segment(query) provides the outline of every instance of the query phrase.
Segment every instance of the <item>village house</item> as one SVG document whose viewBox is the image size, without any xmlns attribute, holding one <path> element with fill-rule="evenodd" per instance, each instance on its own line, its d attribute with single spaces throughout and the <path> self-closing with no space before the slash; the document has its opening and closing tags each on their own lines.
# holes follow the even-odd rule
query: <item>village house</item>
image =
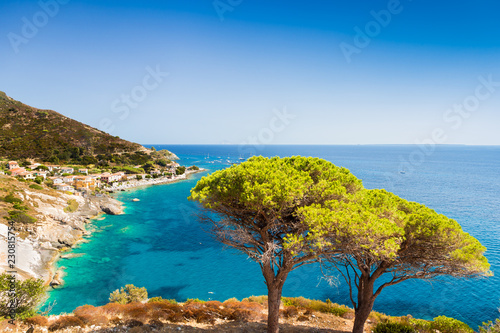
<svg viewBox="0 0 500 333">
<path fill-rule="evenodd" d="M 74 181 L 76 176 L 65 176 L 63 179 L 64 183 L 68 184 L 72 184 Z"/>
<path fill-rule="evenodd" d="M 32 170 L 36 169 L 36 168 L 42 164 L 38 163 L 35 163 L 33 164 L 28 166 L 28 168 L 30 168 Z"/>
<path fill-rule="evenodd" d="M 117 181 L 121 180 L 122 176 L 120 173 L 120 175 L 116 174 L 105 173 L 101 175 L 101 181 L 108 183 L 116 182 Z"/>
<path fill-rule="evenodd" d="M 64 182 L 62 178 L 58 177 L 50 177 L 48 178 L 52 180 L 54 185 L 63 184 Z"/>
<path fill-rule="evenodd" d="M 43 177 L 41 178 L 46 179 L 48 173 L 45 171 L 34 171 L 33 174 L 37 177 Z"/>
<path fill-rule="evenodd" d="M 21 172 L 16 176 L 24 178 L 26 180 L 34 180 L 36 177 L 33 172 L 23 171 L 25 172 Z"/>
<path fill-rule="evenodd" d="M 88 175 L 88 169 L 78 169 L 78 173 L 79 173 L 83 174 Z"/>
<path fill-rule="evenodd" d="M 50 172 L 54 172 L 59 169 L 61 168 L 59 167 L 61 166 L 57 165 L 46 164 L 45 166 L 47 167 Z"/>
<path fill-rule="evenodd" d="M 20 168 L 19 164 L 17 162 L 13 161 L 9 161 L 7 164 L 7 168 L 10 170 Z"/>
<path fill-rule="evenodd" d="M 26 172 L 26 169 L 25 168 L 21 168 L 17 167 L 19 168 L 10 169 L 11 173 L 12 176 L 14 177 L 18 176 L 22 173 Z"/>
<path fill-rule="evenodd" d="M 57 184 L 59 185 L 55 185 L 56 189 L 61 191 L 65 191 L 74 192 L 74 190 L 73 186 L 65 184 Z"/>
<path fill-rule="evenodd" d="M 136 180 L 138 175 L 134 174 L 129 174 L 125 176 L 127 180 Z"/>
<path fill-rule="evenodd" d="M 65 173 L 68 174 L 72 174 L 74 173 L 74 169 L 70 167 L 61 167 L 60 172 L 60 173 L 65 174 Z"/>
<path fill-rule="evenodd" d="M 92 177 L 84 176 L 76 176 L 74 182 L 74 186 L 77 190 L 82 189 L 88 189 L 94 191 L 96 187 L 96 181 Z"/>
<path fill-rule="evenodd" d="M 161 171 L 157 170 L 151 170 L 150 173 L 152 175 L 160 175 L 161 173 Z"/>
</svg>

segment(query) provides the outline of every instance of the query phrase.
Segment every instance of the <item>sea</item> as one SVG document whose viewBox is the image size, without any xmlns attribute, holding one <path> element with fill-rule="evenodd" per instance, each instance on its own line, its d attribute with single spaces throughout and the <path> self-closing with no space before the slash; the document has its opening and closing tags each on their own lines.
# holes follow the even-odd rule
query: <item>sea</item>
<svg viewBox="0 0 500 333">
<path fill-rule="evenodd" d="M 249 296 L 266 294 L 266 287 L 258 265 L 243 254 L 224 246 L 212 238 L 208 232 L 208 226 L 199 222 L 200 207 L 187 199 L 192 189 L 200 178 L 215 171 L 243 161 L 253 155 L 272 156 L 308 156 L 319 157 L 346 168 L 363 181 L 365 188 L 383 188 L 411 201 L 419 202 L 459 222 L 463 229 L 479 240 L 487 249 L 486 255 L 491 265 L 494 277 L 469 279 L 442 278 L 431 281 L 411 280 L 386 288 L 376 300 L 374 310 L 390 315 L 410 315 L 416 318 L 430 319 L 443 315 L 461 320 L 475 329 L 483 322 L 499 317 L 500 297 L 500 146 L 430 145 L 355 145 L 349 146 L 303 145 L 244 146 L 228 145 L 153 145 L 157 149 L 167 149 L 178 155 L 182 165 L 196 165 L 208 171 L 192 175 L 187 180 L 169 184 L 144 187 L 114 194 L 126 207 L 124 215 L 110 216 L 93 221 L 94 234 L 87 241 L 71 251 L 79 257 L 58 260 L 57 265 L 65 270 L 65 285 L 49 292 L 49 297 L 42 310 L 51 305 L 53 314 L 67 313 L 84 304 L 103 305 L 107 303 L 110 293 L 128 284 L 147 288 L 149 295 L 182 301 L 191 298 L 222 301 L 234 297 L 240 300 Z M 323 273 L 318 265 L 308 265 L 292 271 L 285 284 L 282 296 L 326 300 L 351 306 L 347 285 L 339 274 L 333 271 Z"/>
</svg>

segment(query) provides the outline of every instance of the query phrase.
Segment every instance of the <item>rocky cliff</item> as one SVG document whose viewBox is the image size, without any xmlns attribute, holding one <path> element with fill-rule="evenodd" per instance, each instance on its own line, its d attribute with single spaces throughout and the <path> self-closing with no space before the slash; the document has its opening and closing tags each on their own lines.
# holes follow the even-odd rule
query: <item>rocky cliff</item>
<svg viewBox="0 0 500 333">
<path fill-rule="evenodd" d="M 31 216 L 36 218 L 36 222 L 31 225 L 16 223 L 16 269 L 19 278 L 23 279 L 31 277 L 44 279 L 48 283 L 58 284 L 57 277 L 54 282 L 55 273 L 52 268 L 52 264 L 58 257 L 62 249 L 71 247 L 81 240 L 84 235 L 88 233 L 86 225 L 95 217 L 102 213 L 111 214 L 122 214 L 122 204 L 115 199 L 105 196 L 100 197 L 73 195 L 52 190 L 47 188 L 43 190 L 34 190 L 18 182 L 15 188 L 10 189 L 13 196 L 22 200 L 22 204 L 29 208 L 28 212 Z M 7 245 L 8 227 L 6 218 L 1 220 L 0 225 L 0 272 L 8 269 L 7 262 Z M 78 202 L 78 209 L 70 213 L 67 208 L 70 201 Z M 0 210 L 5 211 L 10 209 L 5 205 Z M 4 182 L 7 177 L 0 176 Z"/>
</svg>

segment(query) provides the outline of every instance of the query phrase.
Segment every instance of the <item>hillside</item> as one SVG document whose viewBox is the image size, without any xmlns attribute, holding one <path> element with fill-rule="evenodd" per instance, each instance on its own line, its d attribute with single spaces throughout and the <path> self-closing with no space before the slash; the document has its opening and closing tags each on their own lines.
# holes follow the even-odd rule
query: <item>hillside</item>
<svg viewBox="0 0 500 333">
<path fill-rule="evenodd" d="M 0 91 L 0 157 L 16 160 L 31 158 L 45 161 L 72 160 L 80 160 L 87 156 L 106 155 L 139 152 L 147 152 L 148 150 L 142 146 L 110 135 L 104 132 L 67 117 L 55 111 L 38 109 L 24 104 L 9 97 L 5 93 Z M 91 159 L 87 162 L 95 162 Z"/>
</svg>

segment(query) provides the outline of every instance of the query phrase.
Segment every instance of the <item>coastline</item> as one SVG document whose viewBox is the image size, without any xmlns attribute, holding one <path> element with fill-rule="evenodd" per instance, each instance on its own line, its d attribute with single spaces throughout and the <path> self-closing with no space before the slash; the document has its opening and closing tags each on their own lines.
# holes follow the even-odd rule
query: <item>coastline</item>
<svg viewBox="0 0 500 333">
<path fill-rule="evenodd" d="M 199 170 L 188 170 L 183 174 L 178 176 L 174 176 L 174 178 L 162 177 L 154 179 L 134 180 L 127 182 L 130 184 L 124 184 L 117 186 L 110 187 L 105 189 L 105 191 L 112 193 L 116 191 L 128 190 L 131 189 L 148 186 L 156 185 L 160 185 L 172 183 L 179 181 L 188 179 L 189 175 L 202 172 L 207 171 L 207 169 L 200 168 Z"/>
<path fill-rule="evenodd" d="M 131 183 L 120 186 L 112 187 L 106 190 L 111 194 L 108 196 L 92 197 L 99 201 L 109 200 L 113 205 L 100 205 L 101 211 L 94 215 L 90 216 L 84 211 L 79 211 L 75 213 L 87 219 L 87 224 L 84 233 L 73 243 L 57 252 L 57 253 L 47 265 L 50 270 L 50 281 L 45 280 L 49 287 L 56 288 L 63 285 L 65 275 L 64 266 L 56 267 L 60 259 L 70 260 L 76 256 L 71 253 L 72 249 L 83 242 L 89 242 L 92 236 L 93 230 L 92 225 L 93 221 L 103 219 L 105 215 L 120 215 L 124 214 L 125 204 L 113 196 L 115 192 L 128 190 L 155 185 L 165 185 L 188 179 L 189 175 L 206 171 L 206 169 L 201 168 L 198 170 L 188 170 L 182 175 L 172 178 L 161 177 L 161 178 L 140 181 L 138 180 Z"/>
</svg>

